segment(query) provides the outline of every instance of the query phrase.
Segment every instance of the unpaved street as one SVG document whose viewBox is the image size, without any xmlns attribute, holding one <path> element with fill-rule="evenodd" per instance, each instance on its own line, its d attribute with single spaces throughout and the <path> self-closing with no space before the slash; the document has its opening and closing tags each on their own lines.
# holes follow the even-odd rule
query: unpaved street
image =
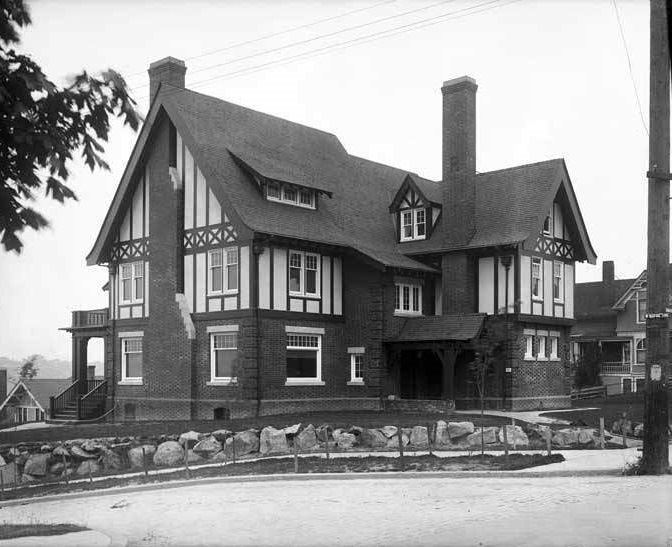
<svg viewBox="0 0 672 547">
<path fill-rule="evenodd" d="M 79 523 L 107 533 L 120 543 L 127 539 L 129 545 L 375 545 L 449 545 L 640 546 L 671 546 L 672 542 L 672 477 L 610 477 L 494 478 L 453 478 L 317 480 L 208 484 L 13 506 L 0 508 L 0 522 L 70 522 Z"/>
</svg>

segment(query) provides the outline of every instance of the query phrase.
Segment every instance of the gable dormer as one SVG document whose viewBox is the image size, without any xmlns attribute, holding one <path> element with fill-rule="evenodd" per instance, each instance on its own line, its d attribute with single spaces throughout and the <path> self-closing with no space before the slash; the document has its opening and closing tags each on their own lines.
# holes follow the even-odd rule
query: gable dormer
<svg viewBox="0 0 672 547">
<path fill-rule="evenodd" d="M 389 208 L 390 212 L 393 216 L 396 229 L 397 242 L 403 242 L 423 240 L 429 238 L 438 219 L 441 209 L 441 203 L 428 197 L 428 192 L 421 189 L 419 181 L 415 176 L 408 174 L 397 192 Z"/>
</svg>

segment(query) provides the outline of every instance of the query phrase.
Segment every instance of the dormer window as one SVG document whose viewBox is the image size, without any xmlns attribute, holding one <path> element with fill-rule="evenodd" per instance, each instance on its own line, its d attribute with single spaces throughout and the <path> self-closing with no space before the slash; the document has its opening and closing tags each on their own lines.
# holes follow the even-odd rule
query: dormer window
<svg viewBox="0 0 672 547">
<path fill-rule="evenodd" d="M 308 188 L 300 187 L 285 183 L 269 182 L 265 186 L 265 190 L 266 198 L 270 201 L 274 201 L 293 205 L 306 208 L 315 209 L 315 190 Z"/>
<path fill-rule="evenodd" d="M 416 208 L 414 209 L 408 209 L 400 211 L 400 241 L 424 240 L 426 236 L 426 210 L 423 208 Z"/>
</svg>

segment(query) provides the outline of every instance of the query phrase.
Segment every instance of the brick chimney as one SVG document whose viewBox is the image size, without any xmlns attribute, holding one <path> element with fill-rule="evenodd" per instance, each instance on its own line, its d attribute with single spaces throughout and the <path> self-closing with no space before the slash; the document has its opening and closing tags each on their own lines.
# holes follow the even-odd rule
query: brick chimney
<svg viewBox="0 0 672 547">
<path fill-rule="evenodd" d="M 442 160 L 443 198 L 444 219 L 447 241 L 459 244 L 466 244 L 475 232 L 475 188 L 476 158 L 476 95 L 477 85 L 474 79 L 467 75 L 444 82 L 442 89 L 443 101 Z"/>
<path fill-rule="evenodd" d="M 170 56 L 154 62 L 150 64 L 148 71 L 150 83 L 150 99 L 153 99 L 158 89 L 160 83 L 166 83 L 179 88 L 185 88 L 185 79 L 186 67 L 185 62 Z"/>
<path fill-rule="evenodd" d="M 603 261 L 602 266 L 602 282 L 613 282 L 615 278 L 615 268 L 614 261 Z"/>
</svg>

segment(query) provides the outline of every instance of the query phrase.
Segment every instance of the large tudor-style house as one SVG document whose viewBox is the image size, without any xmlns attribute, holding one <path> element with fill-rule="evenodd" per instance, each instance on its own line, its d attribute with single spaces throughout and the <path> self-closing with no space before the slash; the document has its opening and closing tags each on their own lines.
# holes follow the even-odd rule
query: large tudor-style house
<svg viewBox="0 0 672 547">
<path fill-rule="evenodd" d="M 379 409 L 389 401 L 430 400 L 469 405 L 475 394 L 468 369 L 477 348 L 499 348 L 487 395 L 488 405 L 514 409 L 569 406 L 569 330 L 574 321 L 574 262 L 596 261 L 564 161 L 557 159 L 484 173 L 476 172 L 476 82 L 465 76 L 443 84 L 443 181 L 436 182 L 402 170 L 350 155 L 334 135 L 185 89 L 185 63 L 169 57 L 149 66 L 152 105 L 87 262 L 109 268 L 108 309 L 73 312 L 73 385 L 53 401 L 56 417 L 61 408 L 78 406 L 80 419 L 114 410 L 114 419 L 203 419 L 328 409 Z M 105 338 L 105 381 L 84 382 L 87 340 L 92 336 Z"/>
</svg>

